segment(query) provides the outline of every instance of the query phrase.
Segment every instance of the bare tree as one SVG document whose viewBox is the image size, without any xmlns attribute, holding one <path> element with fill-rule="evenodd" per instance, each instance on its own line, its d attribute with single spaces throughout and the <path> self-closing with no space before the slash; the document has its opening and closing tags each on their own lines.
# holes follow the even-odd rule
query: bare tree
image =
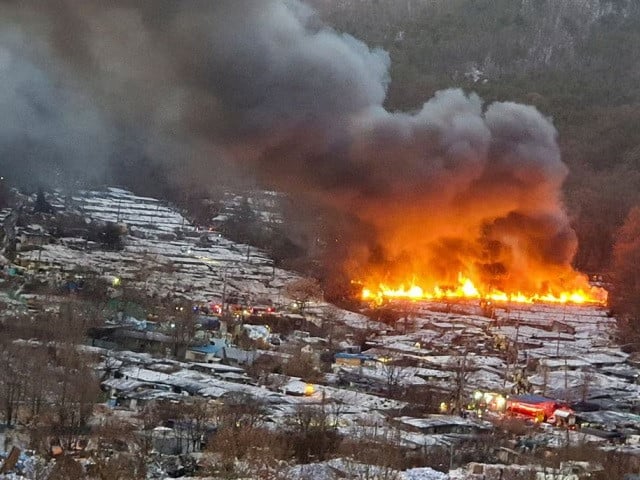
<svg viewBox="0 0 640 480">
<path fill-rule="evenodd" d="M 462 354 L 452 358 L 448 363 L 448 367 L 453 373 L 452 412 L 461 413 L 463 409 L 467 382 L 470 372 L 475 366 L 473 362 L 468 359 L 468 352 L 465 350 Z"/>
<path fill-rule="evenodd" d="M 281 374 L 283 370 L 283 363 L 280 358 L 269 355 L 259 355 L 251 365 L 247 366 L 246 371 L 248 375 L 257 380 L 260 384 L 267 385 L 270 383 L 270 378 L 272 374 Z"/>
<path fill-rule="evenodd" d="M 415 302 L 403 302 L 399 311 L 401 317 L 397 320 L 396 324 L 398 327 L 402 326 L 402 330 L 405 334 L 414 329 L 417 315 L 417 307 Z"/>
<path fill-rule="evenodd" d="M 24 348 L 11 343 L 7 343 L 1 347 L 0 354 L 0 399 L 4 423 L 9 427 L 15 424 L 18 419 L 18 409 L 25 394 L 27 378 L 23 366 L 23 361 L 25 357 L 23 353 Z"/>
<path fill-rule="evenodd" d="M 286 480 L 290 479 L 289 470 L 291 463 L 291 454 L 283 435 L 277 432 L 273 432 L 266 428 L 261 428 L 255 432 L 252 438 L 252 447 L 246 454 L 242 462 L 238 462 L 235 466 L 234 470 L 235 478 L 253 478 L 263 480 Z"/>
<path fill-rule="evenodd" d="M 340 454 L 352 460 L 347 465 L 350 474 L 357 478 L 383 480 L 396 480 L 400 478 L 400 471 L 404 466 L 404 454 L 401 444 L 401 433 L 398 429 L 372 421 L 361 423 L 352 427 L 350 436 L 343 440 L 340 450 Z"/>
<path fill-rule="evenodd" d="M 49 384 L 46 392 L 47 404 L 47 410 L 43 427 L 47 427 L 54 436 L 58 437 L 63 448 L 69 448 L 78 441 L 80 437 L 86 435 L 89 429 L 89 421 L 93 413 L 94 405 L 100 392 L 98 380 L 92 359 L 78 350 L 75 345 L 63 345 L 59 344 L 52 349 L 50 358 L 45 370 L 49 378 Z"/>
<path fill-rule="evenodd" d="M 213 407 L 208 400 L 200 398 L 194 398 L 183 401 L 178 404 L 171 403 L 167 404 L 168 410 L 165 414 L 169 412 L 170 419 L 173 423 L 173 427 L 180 442 L 181 450 L 188 452 L 186 453 L 200 451 L 201 447 L 208 439 L 209 428 L 212 424 L 215 412 Z"/>
<path fill-rule="evenodd" d="M 70 456 L 64 455 L 57 459 L 55 464 L 47 480 L 70 480 L 68 479 L 80 480 L 85 479 L 86 475 L 81 464 Z"/>
<path fill-rule="evenodd" d="M 547 393 L 550 377 L 550 371 L 548 366 L 546 363 L 542 365 L 542 394 L 544 397 Z"/>
<path fill-rule="evenodd" d="M 224 398 L 224 404 L 217 409 L 214 417 L 218 426 L 215 441 L 209 448 L 221 456 L 221 469 L 228 473 L 234 471 L 236 459 L 243 459 L 264 442 L 265 435 L 263 431 L 264 417 L 264 409 L 261 401 L 249 395 L 240 393 L 233 393 Z"/>
<path fill-rule="evenodd" d="M 385 387 L 388 394 L 395 392 L 400 393 L 401 387 L 404 379 L 408 377 L 409 373 L 405 365 L 403 365 L 401 356 L 396 355 L 392 355 L 384 358 L 380 363 L 380 368 L 385 380 Z"/>
<path fill-rule="evenodd" d="M 590 391 L 595 379 L 595 375 L 593 371 L 587 370 L 582 372 L 581 377 L 580 391 L 581 401 L 586 402 L 589 396 Z"/>
<path fill-rule="evenodd" d="M 293 353 L 283 366 L 283 373 L 288 376 L 301 378 L 304 381 L 312 383 L 316 383 L 322 378 L 322 374 L 318 368 L 314 359 L 313 355 L 299 349 Z"/>
<path fill-rule="evenodd" d="M 311 461 L 323 461 L 336 450 L 340 443 L 335 412 L 325 401 L 318 405 L 299 405 L 289 420 L 287 437 L 296 459 L 300 463 L 307 463 Z"/>
<path fill-rule="evenodd" d="M 146 478 L 147 451 L 143 448 L 145 444 L 144 437 L 136 434 L 136 426 L 131 423 L 119 419 L 111 418 L 99 427 L 93 434 L 93 439 L 99 447 L 93 451 L 92 458 L 94 465 L 94 475 L 101 480 L 117 480 L 140 479 Z"/>
<path fill-rule="evenodd" d="M 175 357 L 180 356 L 186 348 L 193 340 L 196 334 L 197 328 L 197 318 L 195 313 L 188 303 L 183 302 L 174 305 L 164 312 L 169 322 L 169 332 L 172 339 L 172 352 Z"/>
<path fill-rule="evenodd" d="M 140 438 L 140 447 L 142 452 L 147 453 L 152 450 L 153 446 L 152 437 L 150 433 L 154 428 L 158 426 L 164 417 L 163 404 L 162 402 L 154 402 L 145 406 L 136 417 L 137 423 L 144 434 Z"/>
<path fill-rule="evenodd" d="M 321 329 L 325 338 L 327 338 L 328 348 L 331 349 L 335 340 L 336 328 L 338 322 L 340 317 L 339 311 L 334 307 L 329 307 L 321 318 Z"/>
<path fill-rule="evenodd" d="M 133 454 L 118 452 L 102 459 L 96 462 L 99 478 L 101 480 L 142 480 L 146 478 L 146 473 L 147 469 L 142 457 Z"/>
<path fill-rule="evenodd" d="M 47 319 L 50 326 L 48 332 L 48 336 L 45 340 L 54 342 L 57 347 L 69 348 L 84 343 L 88 330 L 92 327 L 99 325 L 103 319 L 103 312 L 100 304 L 92 302 L 78 301 L 66 301 L 60 305 L 59 311 L 56 317 L 55 322 L 51 322 L 52 319 Z"/>
</svg>

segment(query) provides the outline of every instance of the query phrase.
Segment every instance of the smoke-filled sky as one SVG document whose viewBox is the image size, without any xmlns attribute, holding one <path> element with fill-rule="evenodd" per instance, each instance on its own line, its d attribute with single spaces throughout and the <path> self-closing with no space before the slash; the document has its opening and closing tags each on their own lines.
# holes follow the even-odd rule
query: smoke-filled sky
<svg viewBox="0 0 640 480">
<path fill-rule="evenodd" d="M 478 96 L 453 89 L 440 92 L 413 112 L 389 112 L 383 106 L 389 79 L 389 54 L 322 24 L 313 11 L 297 0 L 45 0 L 0 1 L 0 171 L 13 180 L 63 185 L 82 179 L 91 181 L 119 177 L 113 166 L 162 164 L 177 185 L 207 184 L 250 172 L 260 182 L 352 214 L 375 235 L 352 253 L 366 265 L 373 249 L 382 252 L 385 273 L 399 258 L 432 277 L 447 281 L 460 270 L 496 282 L 518 279 L 523 288 L 538 288 L 546 275 L 529 272 L 565 272 L 577 243 L 561 202 L 561 186 L 567 171 L 560 158 L 554 126 L 534 108 L 513 103 L 484 104 Z"/>
</svg>

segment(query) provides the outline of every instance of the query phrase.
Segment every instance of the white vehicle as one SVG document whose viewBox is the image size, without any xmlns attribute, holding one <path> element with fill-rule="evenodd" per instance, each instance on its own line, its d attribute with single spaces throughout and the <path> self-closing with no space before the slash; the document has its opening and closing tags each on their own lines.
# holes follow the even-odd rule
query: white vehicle
<svg viewBox="0 0 640 480">
<path fill-rule="evenodd" d="M 570 410 L 564 409 L 556 409 L 553 413 L 547 420 L 548 423 L 559 426 L 571 427 L 575 426 L 576 421 L 574 412 Z"/>
</svg>

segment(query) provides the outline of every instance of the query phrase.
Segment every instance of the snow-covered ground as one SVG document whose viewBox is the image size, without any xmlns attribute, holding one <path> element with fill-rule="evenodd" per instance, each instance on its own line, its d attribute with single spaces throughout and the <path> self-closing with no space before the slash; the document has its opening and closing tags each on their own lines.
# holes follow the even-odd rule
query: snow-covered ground
<svg viewBox="0 0 640 480">
<path fill-rule="evenodd" d="M 608 316 L 603 308 L 595 306 L 497 305 L 492 318 L 487 318 L 475 302 L 428 302 L 412 304 L 410 321 L 388 326 L 371 320 L 364 314 L 336 309 L 322 302 L 315 302 L 306 310 L 309 321 L 320 317 L 331 307 L 333 319 L 348 332 L 371 333 L 364 353 L 377 361 L 358 366 L 342 365 L 326 378 L 326 385 L 313 384 L 313 395 L 304 395 L 307 384 L 296 378 L 282 378 L 282 388 L 268 388 L 249 383 L 241 368 L 212 364 L 185 363 L 128 352 L 103 353 L 124 378 L 107 380 L 105 387 L 116 390 L 149 390 L 149 399 L 175 393 L 166 390 L 182 390 L 196 396 L 219 399 L 232 392 L 246 394 L 267 401 L 274 428 L 287 422 L 300 405 L 317 405 L 327 402 L 340 406 L 340 431 L 348 435 L 353 429 L 372 424 L 397 428 L 403 445 L 413 448 L 452 445 L 455 437 L 421 431 L 425 419 L 403 416 L 400 412 L 407 402 L 389 399 L 358 386 L 342 387 L 336 380 L 343 375 L 363 380 L 363 384 L 393 385 L 398 388 L 425 387 L 451 392 L 464 376 L 462 391 L 469 397 L 474 390 L 509 393 L 522 374 L 534 392 L 567 401 L 587 400 L 599 402 L 603 409 L 589 421 L 640 430 L 639 418 L 625 410 L 640 406 L 639 369 L 614 341 L 615 319 Z M 53 203 L 80 212 L 89 219 L 126 225 L 127 234 L 122 251 L 106 251 L 72 237 L 37 249 L 18 252 L 20 262 L 30 274 L 59 286 L 75 276 L 94 275 L 120 280 L 120 287 L 132 286 L 153 298 L 184 298 L 195 303 L 220 301 L 235 296 L 245 304 L 288 304 L 283 287 L 299 277 L 294 273 L 275 267 L 266 253 L 247 245 L 235 243 L 214 232 L 199 230 L 172 207 L 155 199 L 138 196 L 120 189 L 110 188 L 101 192 L 83 192 L 69 199 L 59 198 Z M 18 291 L 0 292 L 0 300 L 9 309 L 24 309 L 26 297 Z M 427 469 L 415 469 L 400 473 L 403 480 L 444 479 L 446 475 Z M 299 466 L 330 475 L 345 466 L 334 462 L 328 465 Z M 547 444 L 561 443 L 564 437 L 547 435 Z M 400 372 L 389 370 L 398 361 Z"/>
<path fill-rule="evenodd" d="M 481 308 L 475 303 L 424 302 L 412 305 L 412 321 L 395 326 L 395 333 L 377 336 L 369 352 L 375 355 L 410 359 L 418 367 L 404 371 L 400 384 L 418 384 L 426 382 L 445 388 L 451 385 L 451 370 L 463 360 L 467 371 L 466 390 L 508 390 L 512 387 L 514 374 L 527 367 L 528 380 L 537 391 L 563 399 L 576 399 L 604 393 L 625 398 L 637 396 L 640 390 L 634 380 L 637 368 L 626 363 L 627 357 L 613 341 L 615 319 L 608 317 L 602 308 L 593 306 L 505 305 L 497 305 L 492 319 L 483 316 Z M 264 252 L 249 246 L 235 243 L 214 232 L 200 231 L 172 207 L 156 199 L 138 196 L 118 188 L 109 188 L 104 191 L 83 192 L 71 198 L 58 197 L 54 203 L 81 212 L 91 220 L 108 221 L 126 225 L 128 233 L 123 251 L 106 251 L 94 248 L 78 248 L 77 242 L 62 242 L 45 245 L 43 249 L 20 252 L 22 264 L 51 268 L 45 275 L 59 284 L 75 272 L 90 271 L 145 291 L 153 298 L 185 298 L 195 302 L 220 302 L 223 298 L 238 297 L 245 303 L 261 303 L 288 304 L 283 287 L 298 277 L 293 273 L 277 268 Z M 390 327 L 370 320 L 362 314 L 338 310 L 338 321 L 349 328 L 381 333 Z M 386 372 L 372 368 L 362 370 L 364 377 L 381 380 Z M 504 350 L 517 345 L 517 360 L 507 361 Z M 320 315 L 327 305 L 319 303 L 307 311 Z"/>
<path fill-rule="evenodd" d="M 222 301 L 223 291 L 226 296 L 241 295 L 248 304 L 268 299 L 275 303 L 287 302 L 282 296 L 282 286 L 298 277 L 290 272 L 274 267 L 273 262 L 264 252 L 251 246 L 235 243 L 214 232 L 199 230 L 173 208 L 156 199 L 141 197 L 117 188 L 109 188 L 104 191 L 83 192 L 69 199 L 58 199 L 56 203 L 80 212 L 90 220 L 116 223 L 126 226 L 128 233 L 123 251 L 109 251 L 93 248 L 90 244 L 79 245 L 76 239 L 68 239 L 55 244 L 45 244 L 43 249 L 20 252 L 22 264 L 52 268 L 61 280 L 73 272 L 82 270 L 119 278 L 122 282 L 147 292 L 150 296 L 184 298 L 195 302 Z"/>
</svg>

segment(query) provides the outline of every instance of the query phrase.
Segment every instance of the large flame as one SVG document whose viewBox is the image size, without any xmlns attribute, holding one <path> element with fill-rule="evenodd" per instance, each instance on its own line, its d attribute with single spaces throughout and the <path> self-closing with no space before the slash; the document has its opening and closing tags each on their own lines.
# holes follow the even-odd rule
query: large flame
<svg viewBox="0 0 640 480">
<path fill-rule="evenodd" d="M 605 304 L 607 300 L 607 292 L 603 288 L 590 286 L 585 277 L 575 274 L 578 280 L 584 286 L 563 290 L 561 285 L 552 287 L 548 286 L 546 291 L 524 293 L 519 291 L 513 292 L 504 291 L 499 289 L 477 285 L 468 277 L 459 272 L 456 284 L 447 286 L 435 285 L 429 288 L 420 285 L 420 282 L 414 280 L 409 282 L 392 285 L 382 282 L 377 283 L 374 281 L 362 282 L 363 288 L 361 294 L 362 299 L 380 304 L 388 300 L 410 300 L 414 301 L 445 300 L 486 300 L 496 302 L 533 303 L 574 304 Z"/>
</svg>

